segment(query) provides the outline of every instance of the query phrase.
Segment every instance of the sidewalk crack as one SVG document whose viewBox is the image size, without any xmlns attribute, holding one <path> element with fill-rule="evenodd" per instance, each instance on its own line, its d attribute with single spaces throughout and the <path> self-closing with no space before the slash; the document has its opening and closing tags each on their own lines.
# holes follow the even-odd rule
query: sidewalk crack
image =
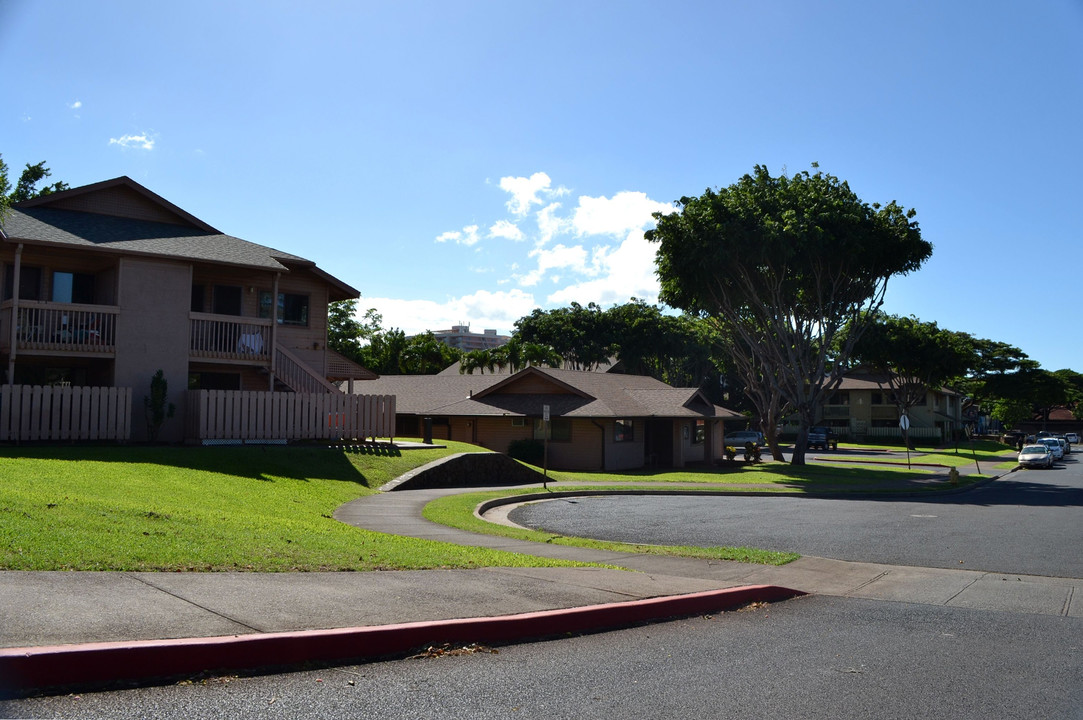
<svg viewBox="0 0 1083 720">
<path fill-rule="evenodd" d="M 969 582 L 956 593 L 946 600 L 943 605 L 947 606 L 958 597 L 980 580 L 988 577 L 991 573 L 982 573 Z"/>
<path fill-rule="evenodd" d="M 230 616 L 191 600 L 167 589 L 157 585 L 141 577 L 128 573 L 128 577 L 149 587 L 216 616 L 257 633 L 263 633 L 264 631 Z"/>
</svg>

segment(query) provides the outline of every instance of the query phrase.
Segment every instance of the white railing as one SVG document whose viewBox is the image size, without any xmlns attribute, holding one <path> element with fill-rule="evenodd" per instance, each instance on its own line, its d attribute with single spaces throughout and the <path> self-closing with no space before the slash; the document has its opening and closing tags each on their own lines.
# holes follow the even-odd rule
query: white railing
<svg viewBox="0 0 1083 720">
<path fill-rule="evenodd" d="M 0 387 L 0 442 L 79 440 L 129 440 L 131 435 L 131 388 L 5 385 Z"/>
<path fill-rule="evenodd" d="M 866 437 L 889 438 L 902 439 L 902 430 L 898 427 L 868 427 L 864 433 Z M 943 439 L 943 435 L 940 428 L 932 427 L 915 427 L 911 426 L 908 431 L 909 438 L 924 438 Z"/>
<path fill-rule="evenodd" d="M 45 302 L 21 300 L 16 313 L 16 346 L 19 350 L 60 351 L 99 353 L 110 353 L 115 351 L 116 324 L 119 308 L 112 306 Z M 3 326 L 3 344 L 8 345 L 11 311 L 9 306 Z"/>
<path fill-rule="evenodd" d="M 395 430 L 395 395 L 347 395 L 343 394 L 196 390 L 186 392 L 186 434 L 190 440 L 237 440 L 246 441 L 352 439 L 361 440 L 378 437 L 393 437 Z"/>
<path fill-rule="evenodd" d="M 240 360 L 267 363 L 270 358 L 271 330 L 271 320 L 259 318 L 234 318 L 220 315 L 191 312 L 190 317 L 190 355 L 195 358 L 222 360 Z"/>
</svg>

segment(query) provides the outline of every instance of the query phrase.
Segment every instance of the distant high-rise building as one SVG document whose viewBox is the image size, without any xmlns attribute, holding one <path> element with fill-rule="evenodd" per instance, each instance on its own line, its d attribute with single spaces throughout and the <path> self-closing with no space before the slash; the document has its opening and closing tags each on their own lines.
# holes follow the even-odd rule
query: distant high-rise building
<svg viewBox="0 0 1083 720">
<path fill-rule="evenodd" d="M 473 350 L 490 349 L 502 346 L 510 340 L 510 336 L 498 335 L 496 329 L 485 329 L 482 333 L 470 332 L 470 325 L 455 325 L 449 330 L 432 331 L 436 339 L 465 352 Z"/>
</svg>

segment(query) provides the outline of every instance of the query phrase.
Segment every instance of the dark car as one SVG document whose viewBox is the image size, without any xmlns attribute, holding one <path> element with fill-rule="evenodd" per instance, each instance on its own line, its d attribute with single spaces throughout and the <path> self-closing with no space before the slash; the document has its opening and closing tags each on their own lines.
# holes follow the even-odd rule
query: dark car
<svg viewBox="0 0 1083 720">
<path fill-rule="evenodd" d="M 829 427 L 823 426 L 814 426 L 809 429 L 807 445 L 808 448 L 825 450 L 837 450 L 837 445 L 838 441 L 836 433 Z"/>
</svg>

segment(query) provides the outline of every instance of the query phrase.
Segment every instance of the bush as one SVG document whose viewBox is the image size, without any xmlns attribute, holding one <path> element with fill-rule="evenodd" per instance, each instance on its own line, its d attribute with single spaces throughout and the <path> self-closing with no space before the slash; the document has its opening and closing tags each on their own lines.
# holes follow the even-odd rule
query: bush
<svg viewBox="0 0 1083 720">
<path fill-rule="evenodd" d="M 536 466 L 542 466 L 544 457 L 544 446 L 541 440 L 530 439 L 513 440 L 508 447 L 507 453 L 511 458 Z"/>
</svg>

